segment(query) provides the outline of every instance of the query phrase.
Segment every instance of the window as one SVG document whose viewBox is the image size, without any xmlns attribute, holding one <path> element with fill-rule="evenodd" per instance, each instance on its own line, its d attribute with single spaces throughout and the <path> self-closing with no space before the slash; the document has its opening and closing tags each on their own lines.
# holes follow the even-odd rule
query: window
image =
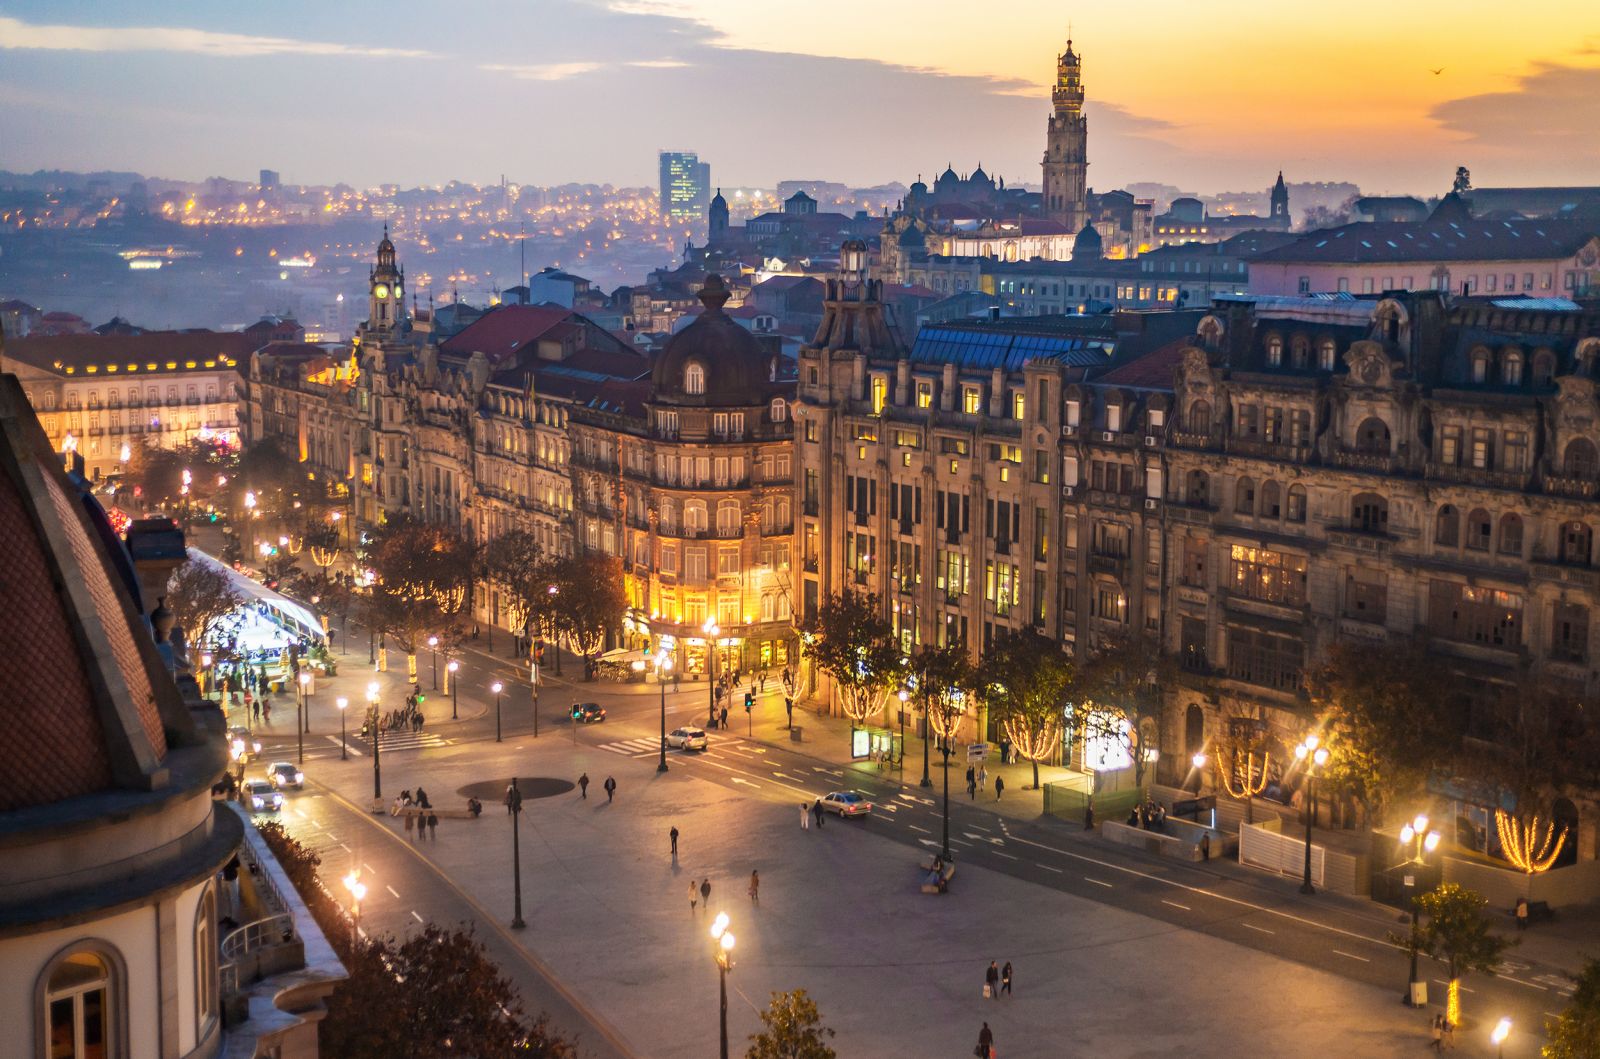
<svg viewBox="0 0 1600 1059">
<path fill-rule="evenodd" d="M 1196 400 L 1188 407 L 1185 425 L 1187 432 L 1195 434 L 1209 435 L 1212 423 L 1212 409 L 1210 403 L 1204 400 Z"/>
<path fill-rule="evenodd" d="M 1552 386 L 1556 362 L 1553 354 L 1548 351 L 1541 350 L 1535 353 L 1533 360 L 1533 382 L 1536 387 L 1546 388 Z"/>
<path fill-rule="evenodd" d="M 1460 459 L 1462 432 L 1460 426 L 1446 426 L 1441 429 L 1439 448 L 1439 462 L 1445 466 L 1459 466 Z"/>
<path fill-rule="evenodd" d="M 1353 497 L 1351 527 L 1362 532 L 1381 534 L 1387 533 L 1388 508 L 1386 498 L 1372 493 L 1361 493 Z"/>
<path fill-rule="evenodd" d="M 1509 513 L 1501 517 L 1499 535 L 1499 553 L 1509 555 L 1520 556 L 1522 552 L 1523 526 L 1520 516 L 1513 513 Z"/>
<path fill-rule="evenodd" d="M 1437 514 L 1436 523 L 1435 544 L 1446 547 L 1455 547 L 1459 544 L 1460 519 L 1458 511 L 1451 505 L 1447 504 L 1440 507 Z"/>
<path fill-rule="evenodd" d="M 1319 368 L 1324 371 L 1333 371 L 1336 363 L 1336 347 L 1333 339 L 1325 339 L 1319 344 L 1318 353 Z"/>
<path fill-rule="evenodd" d="M 1487 428 L 1473 428 L 1471 440 L 1470 459 L 1471 466 L 1476 469 L 1490 469 L 1492 461 L 1493 432 Z"/>
<path fill-rule="evenodd" d="M 219 943 L 216 932 L 216 901 L 214 889 L 208 888 L 199 903 L 194 934 L 195 1005 L 197 1038 L 203 1038 L 219 1011 L 218 992 L 219 987 L 218 970 Z"/>
<path fill-rule="evenodd" d="M 1291 343 L 1291 366 L 1297 370 L 1304 370 L 1309 366 L 1310 354 L 1310 342 L 1304 335 L 1295 335 Z"/>
<path fill-rule="evenodd" d="M 1238 481 L 1236 487 L 1236 505 L 1235 509 L 1237 513 L 1249 515 L 1254 514 L 1255 508 L 1255 486 L 1253 480 L 1247 477 L 1241 477 Z"/>
<path fill-rule="evenodd" d="M 1231 678 L 1278 691 L 1291 692 L 1298 690 L 1302 680 L 1303 646 L 1298 639 L 1240 627 L 1229 627 L 1228 632 L 1228 674 Z"/>
<path fill-rule="evenodd" d="M 1357 567 L 1347 569 L 1344 611 L 1345 616 L 1358 620 L 1381 624 L 1386 620 L 1387 578 L 1386 572 Z"/>
<path fill-rule="evenodd" d="M 1523 374 L 1523 361 L 1520 353 L 1513 351 L 1506 354 L 1502 362 L 1501 370 L 1502 384 L 1509 386 L 1521 386 Z"/>
<path fill-rule="evenodd" d="M 1572 521 L 1562 525 L 1560 532 L 1560 558 L 1563 563 L 1582 565 L 1588 565 L 1590 561 L 1592 540 L 1591 530 L 1583 523 Z"/>
<path fill-rule="evenodd" d="M 1474 350 L 1471 356 L 1471 382 L 1481 384 L 1487 381 L 1488 369 L 1490 357 L 1488 350 L 1480 348 Z"/>
<path fill-rule="evenodd" d="M 692 500 L 686 502 L 684 506 L 684 528 L 692 534 L 704 533 L 708 523 L 706 504 L 702 501 Z"/>
<path fill-rule="evenodd" d="M 1554 603 L 1550 651 L 1550 657 L 1559 660 L 1580 663 L 1586 661 L 1588 652 L 1588 610 L 1585 606 L 1564 602 Z"/>
<path fill-rule="evenodd" d="M 723 500 L 718 502 L 717 513 L 717 531 L 719 536 L 728 537 L 737 536 L 740 531 L 740 509 L 738 500 Z"/>
<path fill-rule="evenodd" d="M 1120 624 L 1125 624 L 1127 620 L 1127 595 L 1116 582 L 1103 581 L 1096 582 L 1091 600 L 1091 612 L 1093 616 Z"/>
<path fill-rule="evenodd" d="M 1266 481 L 1261 488 L 1261 499 L 1259 514 L 1264 518 L 1277 519 L 1281 517 L 1282 510 L 1280 486 L 1274 481 Z"/>
<path fill-rule="evenodd" d="M 932 400 L 933 385 L 931 381 L 919 380 L 916 384 L 916 407 L 920 409 L 926 409 L 931 406 Z"/>
<path fill-rule="evenodd" d="M 1120 432 L 1122 428 L 1122 409 L 1120 404 L 1109 404 L 1106 409 L 1106 426 L 1108 431 L 1115 432 Z"/>
<path fill-rule="evenodd" d="M 1267 443 L 1276 445 L 1281 443 L 1283 439 L 1283 413 L 1281 409 L 1273 407 L 1267 409 L 1264 421 L 1263 438 Z"/>
<path fill-rule="evenodd" d="M 1509 649 L 1520 648 L 1523 601 L 1519 594 L 1436 580 L 1430 586 L 1430 605 L 1429 626 L 1434 633 L 1448 639 Z"/>
<path fill-rule="evenodd" d="M 686 393 L 692 395 L 703 395 L 705 391 L 705 370 L 699 363 L 691 363 L 685 368 L 684 377 L 684 388 Z"/>
<path fill-rule="evenodd" d="M 871 401 L 873 413 L 878 414 L 882 412 L 887 402 L 888 386 L 888 380 L 886 376 L 874 374 L 871 378 Z"/>
<path fill-rule="evenodd" d="M 1233 591 L 1246 598 L 1268 602 L 1295 606 L 1303 604 L 1306 598 L 1307 558 L 1235 544 L 1231 549 L 1231 581 Z"/>
<path fill-rule="evenodd" d="M 1358 452 L 1371 455 L 1388 456 L 1391 452 L 1391 436 L 1387 424 L 1377 417 L 1367 417 L 1358 428 L 1356 438 L 1356 448 Z"/>
<path fill-rule="evenodd" d="M 964 386 L 962 390 L 962 411 L 966 414 L 980 414 L 982 410 L 981 388 L 971 386 Z"/>
<path fill-rule="evenodd" d="M 1280 336 L 1274 334 L 1268 336 L 1266 343 L 1267 362 L 1270 367 L 1278 367 L 1282 365 L 1283 359 L 1283 342 Z"/>
<path fill-rule="evenodd" d="M 1209 478 L 1206 472 L 1198 470 L 1192 470 L 1187 474 L 1185 498 L 1189 505 L 1204 507 L 1209 505 Z"/>
<path fill-rule="evenodd" d="M 706 580 L 707 572 L 707 556 L 705 547 L 691 547 L 685 549 L 685 574 L 688 581 L 696 583 L 702 583 Z"/>
<path fill-rule="evenodd" d="M 1241 438 L 1248 440 L 1256 440 L 1260 434 L 1260 410 L 1258 406 L 1252 405 L 1240 405 L 1237 412 L 1238 433 Z"/>
<path fill-rule="evenodd" d="M 1563 474 L 1567 477 L 1591 480 L 1600 472 L 1600 459 L 1595 444 L 1588 439 L 1579 437 L 1570 441 L 1566 447 L 1563 458 Z"/>
<path fill-rule="evenodd" d="M 1186 671 L 1203 673 L 1209 670 L 1206 643 L 1206 625 L 1203 621 L 1186 617 L 1181 619 L 1180 632 L 1180 663 Z"/>
<path fill-rule="evenodd" d="M 1467 531 L 1465 546 L 1470 550 L 1489 551 L 1492 539 L 1492 521 L 1488 513 L 1482 509 L 1474 509 L 1467 518 Z"/>
<path fill-rule="evenodd" d="M 1179 574 L 1181 583 L 1191 587 L 1207 588 L 1207 561 L 1208 543 L 1206 539 L 1192 536 L 1185 536 L 1182 543 L 1182 567 Z"/>
<path fill-rule="evenodd" d="M 717 572 L 719 576 L 735 576 L 739 574 L 741 569 L 740 558 L 740 550 L 736 547 L 722 547 L 717 549 Z"/>
<path fill-rule="evenodd" d="M 787 402 L 781 398 L 774 398 L 771 402 L 769 407 L 770 417 L 773 423 L 783 422 L 788 419 L 788 409 Z"/>
<path fill-rule="evenodd" d="M 1019 389 L 1014 391 L 1011 396 L 1011 408 L 1012 418 L 1016 420 L 1023 420 L 1025 417 L 1025 395 L 1023 390 Z"/>
<path fill-rule="evenodd" d="M 105 1059 L 120 1052 L 121 998 L 117 972 L 109 956 L 95 951 L 81 950 L 56 959 L 47 970 L 42 992 L 45 1040 L 40 1042 L 50 1059 Z"/>
</svg>

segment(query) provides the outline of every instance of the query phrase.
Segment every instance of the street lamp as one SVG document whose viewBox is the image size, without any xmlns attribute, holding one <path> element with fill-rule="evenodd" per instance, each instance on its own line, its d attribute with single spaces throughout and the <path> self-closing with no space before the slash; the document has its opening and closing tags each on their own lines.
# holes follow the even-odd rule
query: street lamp
<svg viewBox="0 0 1600 1059">
<path fill-rule="evenodd" d="M 457 689 L 456 682 L 452 679 L 459 668 L 459 663 L 454 660 L 450 660 L 447 664 L 447 681 L 450 685 L 450 692 L 452 700 L 452 720 L 457 719 Z"/>
<path fill-rule="evenodd" d="M 714 619 L 708 618 L 701 628 L 707 638 L 708 654 L 708 664 L 707 668 L 709 709 L 709 726 L 715 727 L 717 715 L 716 696 L 716 640 L 721 631 Z"/>
<path fill-rule="evenodd" d="M 374 812 L 382 812 L 380 751 L 379 697 L 380 687 L 377 681 L 372 681 L 367 686 L 367 694 L 369 707 L 370 727 L 374 769 Z"/>
<path fill-rule="evenodd" d="M 338 709 L 341 723 L 341 760 L 347 760 L 346 721 L 345 712 L 348 706 L 348 698 L 341 696 L 336 699 L 336 705 Z"/>
<path fill-rule="evenodd" d="M 1504 1051 L 1504 1042 L 1508 1038 L 1512 1025 L 1512 1019 L 1507 1015 L 1499 1020 L 1491 1034 L 1491 1041 L 1496 1045 L 1498 1056 L 1503 1059 Z"/>
<path fill-rule="evenodd" d="M 504 686 L 502 682 L 496 681 L 491 686 L 491 690 L 495 696 L 496 716 L 496 742 L 502 742 L 501 721 L 501 699 Z"/>
<path fill-rule="evenodd" d="M 1420 813 L 1411 821 L 1402 827 L 1399 837 L 1399 843 L 1403 849 L 1408 848 L 1409 859 L 1405 863 L 1425 864 L 1425 855 L 1437 848 L 1441 840 L 1440 833 L 1429 829 L 1429 817 L 1424 813 Z M 1426 983 L 1419 980 L 1418 959 L 1419 939 L 1418 915 L 1415 897 L 1412 897 L 1410 911 L 1410 969 L 1409 990 L 1405 1000 L 1410 1006 L 1419 1007 L 1426 1005 Z M 1407 876 L 1408 886 L 1411 877 Z"/>
<path fill-rule="evenodd" d="M 735 945 L 735 937 L 727 928 L 729 924 L 729 918 L 726 913 L 719 913 L 710 929 L 711 936 L 718 943 L 714 958 L 719 970 L 720 1004 L 720 1059 L 728 1059 L 729 1053 L 727 1022 L 727 1002 L 726 975 L 732 966 L 731 953 Z"/>
<path fill-rule="evenodd" d="M 1201 750 L 1192 755 L 1191 762 L 1195 778 L 1197 795 L 1204 789 L 1204 783 L 1205 769 L 1208 762 L 1207 755 Z"/>
<path fill-rule="evenodd" d="M 1315 790 L 1315 769 L 1326 764 L 1330 754 L 1325 746 L 1319 745 L 1319 738 L 1314 734 L 1308 736 L 1296 747 L 1295 756 L 1305 765 L 1306 785 L 1306 829 L 1303 882 L 1300 891 L 1308 895 L 1316 893 L 1311 876 L 1311 850 L 1312 830 L 1316 813 Z"/>
<path fill-rule="evenodd" d="M 365 884 L 361 882 L 358 874 L 354 870 L 343 878 L 342 882 L 353 898 L 352 915 L 352 931 L 351 938 L 352 950 L 356 945 L 360 930 L 361 903 L 367 891 Z"/>
<path fill-rule="evenodd" d="M 665 684 L 666 678 L 672 667 L 672 657 L 663 647 L 658 653 L 655 660 L 657 677 L 660 694 L 660 755 L 657 773 L 669 771 L 666 759 L 665 704 Z"/>
<path fill-rule="evenodd" d="M 901 688 L 897 694 L 899 702 L 900 752 L 898 762 L 899 769 L 903 773 L 905 714 L 906 707 L 909 697 L 909 691 L 905 688 Z"/>
<path fill-rule="evenodd" d="M 201 661 L 201 668 L 199 676 L 199 684 L 202 697 L 206 696 L 205 684 L 209 676 L 209 671 L 213 661 L 211 653 L 201 653 L 200 659 Z"/>
<path fill-rule="evenodd" d="M 297 680 L 299 687 L 299 724 L 297 724 L 298 763 L 303 765 L 303 736 L 307 728 L 306 721 L 311 675 L 308 670 L 302 669 L 298 676 Z"/>
<path fill-rule="evenodd" d="M 519 823 L 522 804 L 522 796 L 515 777 L 513 777 L 507 795 L 507 805 L 513 820 L 514 915 L 510 925 L 516 929 L 523 929 L 526 925 L 522 915 L 522 893 L 520 877 L 520 850 Z"/>
<path fill-rule="evenodd" d="M 431 649 L 432 663 L 432 690 L 438 690 L 438 679 L 437 648 L 439 641 L 438 636 L 429 636 L 427 642 Z"/>
</svg>

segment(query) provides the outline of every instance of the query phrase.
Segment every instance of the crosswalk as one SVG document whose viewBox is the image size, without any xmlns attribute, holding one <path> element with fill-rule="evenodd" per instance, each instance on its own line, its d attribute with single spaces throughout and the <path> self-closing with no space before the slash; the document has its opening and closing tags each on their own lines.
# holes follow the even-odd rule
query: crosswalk
<svg viewBox="0 0 1600 1059">
<path fill-rule="evenodd" d="M 599 748 L 617 754 L 630 757 L 641 757 L 659 753 L 660 747 L 660 738 L 639 738 L 601 744 Z"/>
<path fill-rule="evenodd" d="M 455 740 L 447 739 L 431 731 L 412 732 L 408 730 L 400 732 L 386 732 L 381 734 L 379 750 L 383 754 L 443 747 L 453 745 Z M 351 743 L 360 742 L 370 750 L 370 744 L 367 740 L 351 737 Z"/>
</svg>

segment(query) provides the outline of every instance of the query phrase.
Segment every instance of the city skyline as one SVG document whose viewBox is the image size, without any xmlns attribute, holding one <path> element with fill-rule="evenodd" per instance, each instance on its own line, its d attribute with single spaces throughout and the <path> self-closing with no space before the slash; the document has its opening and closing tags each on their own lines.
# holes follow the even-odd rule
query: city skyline
<svg viewBox="0 0 1600 1059">
<path fill-rule="evenodd" d="M 0 46 L 9 58 L 0 82 L 0 118 L 10 130 L 0 168 L 133 169 L 161 177 L 248 176 L 263 166 L 281 170 L 287 183 L 430 184 L 452 179 L 650 185 L 656 149 L 682 143 L 712 162 L 726 185 L 770 185 L 781 179 L 824 177 L 863 186 L 978 165 L 1019 184 L 1038 182 L 1037 130 L 1047 112 L 1050 71 L 1070 29 L 1059 10 L 1028 1 L 990 15 L 978 35 L 945 33 L 949 18 L 896 2 L 851 10 L 831 0 L 809 7 L 818 17 L 790 24 L 763 7 L 707 0 L 655 3 L 554 1 L 537 5 L 484 4 L 463 18 L 440 21 L 427 3 L 390 5 L 381 16 L 291 3 L 266 11 L 216 13 L 199 4 L 165 3 L 135 9 L 11 2 L 0 13 Z M 1205 193 L 1261 186 L 1281 167 L 1294 179 L 1354 180 L 1370 191 L 1441 191 L 1458 163 L 1486 185 L 1579 183 L 1600 157 L 1578 133 L 1600 117 L 1600 23 L 1586 31 L 1582 14 L 1488 26 L 1444 15 L 1441 3 L 1385 12 L 1382 36 L 1363 18 L 1323 21 L 1255 2 L 1230 11 L 1228 23 L 1199 28 L 1158 11 L 1131 27 L 1095 10 L 1069 13 L 1085 69 L 1096 188 L 1154 180 Z M 595 136 L 593 114 L 644 115 L 648 135 Z M 451 151 L 411 150 L 449 126 Z M 481 19 L 502 27 L 489 41 L 472 27 Z"/>
</svg>

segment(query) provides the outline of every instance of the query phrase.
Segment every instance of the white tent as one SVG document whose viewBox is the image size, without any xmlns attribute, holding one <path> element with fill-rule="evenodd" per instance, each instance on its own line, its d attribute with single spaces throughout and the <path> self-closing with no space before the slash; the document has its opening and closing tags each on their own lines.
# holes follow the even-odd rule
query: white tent
<svg viewBox="0 0 1600 1059">
<path fill-rule="evenodd" d="M 229 616 L 230 624 L 237 621 L 237 627 L 233 634 L 240 649 L 247 651 L 276 650 L 302 639 L 319 644 L 325 640 L 320 620 L 309 608 L 240 573 L 205 552 L 192 547 L 187 550 L 191 560 L 201 565 L 223 572 L 246 603 Z"/>
</svg>

